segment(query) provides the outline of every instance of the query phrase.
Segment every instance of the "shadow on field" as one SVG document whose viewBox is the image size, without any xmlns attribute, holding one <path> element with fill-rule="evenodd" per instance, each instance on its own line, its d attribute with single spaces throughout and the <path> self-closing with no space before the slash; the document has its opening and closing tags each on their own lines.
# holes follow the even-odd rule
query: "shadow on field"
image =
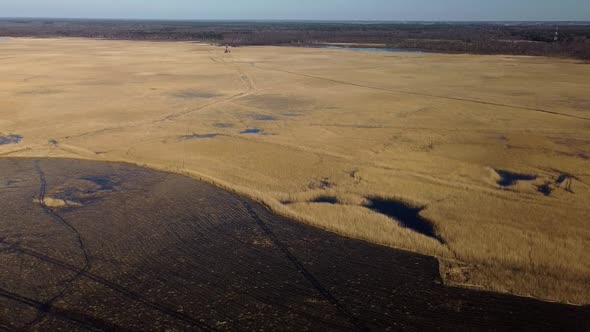
<svg viewBox="0 0 590 332">
<path fill-rule="evenodd" d="M 185 140 L 204 139 L 208 139 L 217 137 L 221 135 L 222 134 L 213 133 L 211 134 L 195 134 L 185 135 L 179 136 L 179 139 L 181 140 Z"/>
<path fill-rule="evenodd" d="M 21 142 L 23 138 L 21 135 L 12 134 L 10 135 L 5 135 L 7 136 L 0 135 L 0 145 L 17 144 Z"/>
<path fill-rule="evenodd" d="M 331 234 L 273 214 L 260 204 L 210 185 L 181 176 L 120 164 L 67 160 L 0 159 L 0 178 L 10 185 L 10 189 L 0 188 L 0 329 L 15 330 L 278 330 L 361 330 L 410 329 L 589 330 L 590 308 L 564 305 L 507 295 L 443 286 L 440 280 L 436 258 L 379 246 Z M 100 199 L 58 210 L 44 203 L 48 197 L 70 190 L 84 193 L 89 187 Z M 419 211 L 408 209 L 407 214 L 415 217 Z"/>
<path fill-rule="evenodd" d="M 208 92 L 202 91 L 188 90 L 184 90 L 174 94 L 175 98 L 188 99 L 205 99 L 212 98 L 220 96 L 219 94 Z"/>
</svg>

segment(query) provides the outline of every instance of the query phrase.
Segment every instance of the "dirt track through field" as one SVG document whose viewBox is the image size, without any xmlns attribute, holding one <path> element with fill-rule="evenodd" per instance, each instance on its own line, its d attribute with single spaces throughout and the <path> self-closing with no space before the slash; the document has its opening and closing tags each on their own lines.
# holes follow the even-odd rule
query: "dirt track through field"
<svg viewBox="0 0 590 332">
<path fill-rule="evenodd" d="M 256 202 L 186 177 L 120 164 L 58 159 L 0 159 L 0 178 L 11 185 L 0 188 L 0 312 L 0 330 L 144 330 L 185 329 L 202 330 L 359 330 L 410 329 L 450 329 L 589 330 L 590 308 L 542 302 L 538 300 L 443 286 L 439 278 L 437 261 L 433 258 L 338 236 L 275 215 Z M 65 205 L 56 207 L 45 202 L 51 199 L 63 201 Z"/>
<path fill-rule="evenodd" d="M 444 96 L 426 93 L 380 87 L 357 83 L 334 79 L 291 71 L 267 67 L 262 67 L 254 64 L 254 67 L 261 69 L 275 71 L 304 77 L 324 81 L 369 89 L 374 90 L 404 94 L 440 99 L 485 105 L 496 106 L 507 108 L 523 110 L 543 113 L 590 121 L 590 118 L 561 113 L 549 110 L 499 103 L 480 100 L 470 99 L 448 96 Z"/>
</svg>

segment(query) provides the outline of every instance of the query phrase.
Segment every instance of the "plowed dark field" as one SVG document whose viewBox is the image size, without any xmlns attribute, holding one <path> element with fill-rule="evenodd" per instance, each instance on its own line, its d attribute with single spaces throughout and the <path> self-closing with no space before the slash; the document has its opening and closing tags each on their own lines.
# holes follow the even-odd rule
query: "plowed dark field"
<svg viewBox="0 0 590 332">
<path fill-rule="evenodd" d="M 184 177 L 121 164 L 66 160 L 0 159 L 0 330 L 231 330 L 396 330 L 400 329 L 487 330 L 590 330 L 590 308 L 548 303 L 532 299 L 443 286 L 439 279 L 437 262 L 434 258 L 337 236 L 275 215 L 259 204 L 213 186 Z"/>
</svg>

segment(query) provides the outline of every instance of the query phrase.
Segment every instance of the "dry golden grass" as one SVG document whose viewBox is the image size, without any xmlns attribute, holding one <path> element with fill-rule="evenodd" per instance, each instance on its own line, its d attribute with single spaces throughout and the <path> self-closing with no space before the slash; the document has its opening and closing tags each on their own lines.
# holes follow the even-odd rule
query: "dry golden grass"
<svg viewBox="0 0 590 332">
<path fill-rule="evenodd" d="M 341 234 L 440 257 L 443 262 L 440 269 L 448 282 L 566 302 L 590 303 L 589 217 L 590 185 L 590 66 L 570 60 L 525 57 L 421 54 L 380 54 L 299 48 L 253 47 L 235 49 L 232 55 L 223 55 L 223 48 L 191 43 L 160 43 L 69 39 L 13 39 L 0 45 L 0 135 L 19 134 L 25 138 L 19 145 L 0 145 L 0 156 L 64 157 L 128 162 L 192 176 L 258 199 L 277 212 Z M 367 196 L 391 198 L 426 207 L 420 214 L 434 223 L 446 245 L 399 226 L 389 218 L 365 208 Z M 497 169 L 537 175 L 537 179 L 499 188 Z M 555 183 L 561 173 L 571 174 L 571 193 Z M 320 196 L 333 197 L 340 204 L 312 203 Z M 536 187 L 551 182 L 551 196 L 541 194 Z M 262 134 L 241 134 L 245 129 L 262 129 Z"/>
<path fill-rule="evenodd" d="M 43 204 L 48 207 L 53 208 L 62 208 L 67 206 L 68 204 L 65 200 L 52 198 L 51 197 L 47 197 L 43 199 Z"/>
</svg>

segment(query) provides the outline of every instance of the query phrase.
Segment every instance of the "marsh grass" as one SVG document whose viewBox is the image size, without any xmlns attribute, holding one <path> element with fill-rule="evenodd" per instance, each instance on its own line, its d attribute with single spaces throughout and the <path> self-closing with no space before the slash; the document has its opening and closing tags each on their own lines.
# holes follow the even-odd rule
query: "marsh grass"
<svg viewBox="0 0 590 332">
<path fill-rule="evenodd" d="M 587 160 L 579 156 L 590 155 L 590 126 L 584 110 L 570 106 L 563 95 L 587 102 L 589 66 L 558 59 L 455 55 L 396 55 L 395 61 L 383 55 L 311 49 L 246 46 L 225 59 L 216 47 L 186 43 L 152 43 L 72 39 L 24 40 L 4 45 L 0 54 L 20 52 L 21 57 L 8 59 L 0 82 L 7 97 L 0 100 L 0 132 L 20 133 L 26 141 L 0 146 L 0 156 L 29 157 L 59 157 L 124 162 L 189 176 L 258 200 L 277 213 L 338 234 L 459 262 L 446 282 L 565 302 L 590 303 L 590 261 L 587 257 L 590 234 L 587 223 L 590 182 Z M 397 220 L 366 208 L 371 196 L 392 199 L 423 208 L 418 214 L 433 224 L 445 244 L 401 226 Z M 47 74 L 48 68 L 59 75 L 35 83 L 35 88 L 69 87 L 58 95 L 40 94 L 31 102 L 31 96 L 18 93 L 33 87 L 22 78 Z M 498 169 L 537 177 L 501 186 Z M 223 98 L 176 98 L 171 91 L 213 91 Z M 178 139 L 191 134 L 220 133 L 211 139 Z M 276 121 L 257 121 L 251 114 L 278 115 Z M 104 50 L 118 54 L 104 71 Z M 546 196 L 536 187 L 551 182 L 552 193 Z M 269 135 L 239 133 L 247 128 L 258 128 Z M 138 78 L 136 73 L 159 72 L 163 74 Z M 337 204 L 313 202 L 327 196 Z M 572 175 L 558 186 L 559 174 Z M 71 69 L 74 62 L 83 62 L 85 66 Z M 287 112 L 300 115 L 296 117 L 279 116 Z M 543 108 L 554 113 L 534 111 Z M 51 138 L 59 144 L 47 144 Z"/>
</svg>

